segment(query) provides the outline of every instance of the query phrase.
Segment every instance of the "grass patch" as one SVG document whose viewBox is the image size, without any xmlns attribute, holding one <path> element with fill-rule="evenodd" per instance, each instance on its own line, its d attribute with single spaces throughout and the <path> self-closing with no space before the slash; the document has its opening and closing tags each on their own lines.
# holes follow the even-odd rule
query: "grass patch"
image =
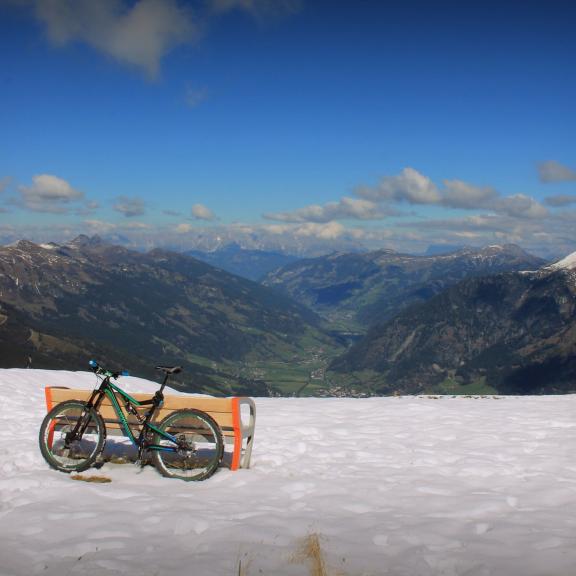
<svg viewBox="0 0 576 576">
<path fill-rule="evenodd" d="M 441 384 L 425 391 L 426 394 L 459 395 L 493 395 L 498 393 L 497 390 L 486 383 L 486 378 L 482 377 L 470 383 L 464 384 L 450 378 L 446 378 Z"/>
</svg>

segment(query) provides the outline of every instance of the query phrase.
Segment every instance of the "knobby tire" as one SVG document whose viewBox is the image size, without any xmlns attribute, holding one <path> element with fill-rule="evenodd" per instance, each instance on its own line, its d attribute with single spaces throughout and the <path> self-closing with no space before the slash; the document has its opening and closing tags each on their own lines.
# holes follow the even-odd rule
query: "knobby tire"
<svg viewBox="0 0 576 576">
<path fill-rule="evenodd" d="M 44 458 L 52 468 L 65 472 L 81 472 L 91 467 L 103 450 L 106 439 L 106 430 L 104 421 L 100 415 L 93 407 L 85 413 L 86 403 L 78 400 L 72 400 L 63 402 L 54 407 L 45 417 L 40 428 L 39 439 L 40 449 Z M 66 434 L 73 430 L 79 417 L 83 415 L 87 420 L 84 434 L 81 438 L 69 443 L 67 448 L 65 444 Z"/>
<path fill-rule="evenodd" d="M 182 409 L 171 413 L 163 419 L 157 427 L 164 432 L 176 437 L 180 444 L 180 449 L 176 452 L 157 450 L 152 450 L 152 460 L 158 471 L 166 477 L 181 479 L 187 481 L 202 481 L 212 476 L 217 469 L 222 459 L 224 451 L 224 443 L 220 428 L 213 418 L 204 412 L 194 409 Z M 154 444 L 168 448 L 174 447 L 174 443 L 156 433 L 154 437 Z"/>
</svg>

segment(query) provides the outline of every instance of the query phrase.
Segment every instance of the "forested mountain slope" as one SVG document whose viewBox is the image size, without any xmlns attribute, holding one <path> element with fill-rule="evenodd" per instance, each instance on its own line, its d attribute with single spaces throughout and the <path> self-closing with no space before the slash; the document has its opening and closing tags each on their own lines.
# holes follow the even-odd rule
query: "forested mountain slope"
<svg viewBox="0 0 576 576">
<path fill-rule="evenodd" d="M 474 390 L 485 385 L 499 392 L 515 394 L 568 392 L 576 390 L 576 254 L 559 263 L 531 273 L 510 273 L 466 280 L 448 289 L 428 302 L 410 307 L 391 320 L 372 328 L 365 338 L 332 364 L 332 369 L 338 374 L 355 374 L 379 393 L 463 390 L 472 384 Z"/>
<path fill-rule="evenodd" d="M 318 318 L 307 309 L 265 287 L 214 268 L 187 256 L 158 250 L 143 254 L 83 237 L 67 245 L 38 245 L 25 241 L 0 249 L 0 367 L 23 367 L 31 363 L 34 367 L 85 369 L 88 358 L 99 357 L 140 374 L 151 376 L 150 367 L 159 362 L 184 364 L 183 385 L 195 390 L 243 391 L 264 394 L 268 391 L 264 384 L 245 377 L 237 367 L 255 360 L 298 361 L 315 347 L 330 347 L 335 343 L 319 329 Z"/>
</svg>

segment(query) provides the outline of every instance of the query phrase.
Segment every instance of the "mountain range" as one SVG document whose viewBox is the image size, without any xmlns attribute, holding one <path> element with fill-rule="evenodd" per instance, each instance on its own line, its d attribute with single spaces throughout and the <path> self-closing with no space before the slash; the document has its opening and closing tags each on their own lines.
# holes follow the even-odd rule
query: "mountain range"
<svg viewBox="0 0 576 576">
<path fill-rule="evenodd" d="M 154 377 L 154 364 L 181 364 L 186 368 L 175 385 L 186 391 L 222 394 L 315 394 L 342 395 L 353 389 L 361 394 L 498 392 L 519 394 L 567 392 L 576 389 L 576 253 L 552 266 L 512 245 L 460 250 L 450 254 L 414 256 L 387 251 L 333 255 L 290 263 L 267 275 L 264 286 L 186 255 L 157 249 L 142 253 L 83 236 L 67 244 L 35 244 L 26 240 L 0 248 L 0 367 L 31 367 L 85 370 L 91 357 L 115 369 L 127 368 L 142 377 Z M 268 255 L 250 254 L 233 246 L 222 253 L 255 270 L 261 262 L 272 262 Z M 347 350 L 334 333 L 357 329 L 359 340 Z"/>
<path fill-rule="evenodd" d="M 409 307 L 388 321 L 373 327 L 362 341 L 351 347 L 347 353 L 333 362 L 331 367 L 334 373 L 353 381 L 358 378 L 376 394 L 396 393 L 493 391 L 510 394 L 531 394 L 571 392 L 576 391 L 576 252 L 559 263 L 531 272 L 507 273 L 465 280 L 447 289 L 427 302 Z"/>
<path fill-rule="evenodd" d="M 305 362 L 320 349 L 338 348 L 338 344 L 323 332 L 314 313 L 286 297 L 258 284 L 215 268 L 188 256 L 159 250 L 141 253 L 82 236 L 67 245 L 47 244 L 39 245 L 26 241 L 0 248 L 0 367 L 35 367 L 85 370 L 89 359 L 94 357 L 117 368 L 127 368 L 148 378 L 153 375 L 152 367 L 159 363 L 184 365 L 181 385 L 187 390 L 235 393 L 268 394 L 271 386 L 243 367 L 248 363 L 276 362 Z"/>
<path fill-rule="evenodd" d="M 538 269 L 545 261 L 527 253 L 514 244 L 476 249 L 462 249 L 452 253 L 426 256 L 416 256 L 385 250 L 363 253 L 338 253 L 327 256 L 297 261 L 267 275 L 262 283 L 280 291 L 312 309 L 335 327 L 345 330 L 364 332 L 371 326 L 391 318 L 408 305 L 424 302 L 465 278 L 488 275 L 500 272 Z"/>
</svg>

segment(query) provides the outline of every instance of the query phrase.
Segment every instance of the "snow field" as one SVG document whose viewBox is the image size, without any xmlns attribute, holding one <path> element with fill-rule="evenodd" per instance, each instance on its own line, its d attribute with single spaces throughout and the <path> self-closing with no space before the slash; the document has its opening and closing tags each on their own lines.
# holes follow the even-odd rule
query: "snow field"
<svg viewBox="0 0 576 576">
<path fill-rule="evenodd" d="M 152 467 L 106 464 L 100 470 L 83 473 L 110 477 L 109 485 L 73 481 L 68 475 L 50 470 L 37 449 L 37 434 L 45 412 L 44 385 L 91 388 L 96 380 L 91 373 L 0 369 L 0 576 L 65 575 L 107 576 L 118 575 L 238 575 L 240 561 L 243 575 L 311 575 L 312 563 L 304 558 L 301 549 L 307 536 L 318 534 L 327 574 L 347 576 L 371 575 L 564 576 L 576 575 L 576 396 L 508 397 L 497 399 L 451 398 L 295 399 L 257 399 L 256 435 L 251 469 L 232 472 L 223 468 L 205 483 L 186 483 L 161 477 Z M 119 383 L 129 391 L 156 391 L 158 384 L 127 377 Z"/>
</svg>

